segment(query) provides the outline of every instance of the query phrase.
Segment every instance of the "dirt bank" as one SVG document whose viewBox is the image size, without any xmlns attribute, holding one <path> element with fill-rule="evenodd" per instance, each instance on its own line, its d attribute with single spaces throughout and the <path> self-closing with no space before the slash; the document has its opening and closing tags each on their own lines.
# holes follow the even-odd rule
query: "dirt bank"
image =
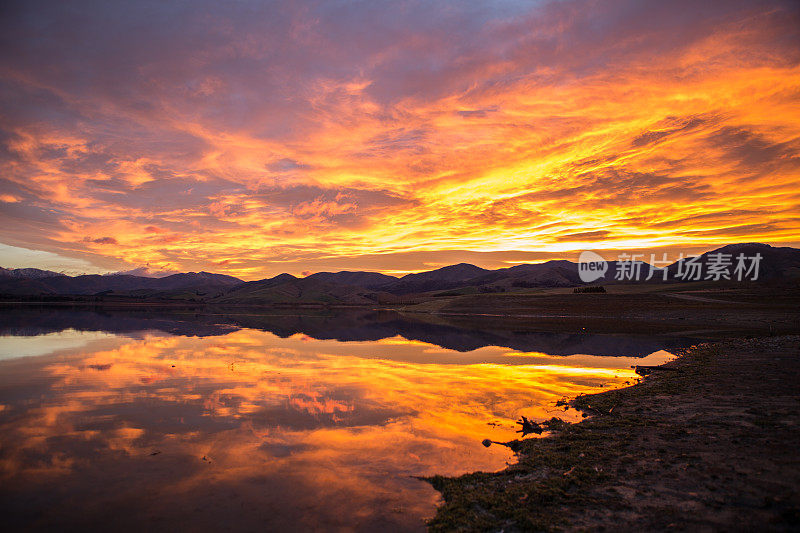
<svg viewBox="0 0 800 533">
<path fill-rule="evenodd" d="M 570 425 L 548 437 L 519 441 L 519 463 L 499 473 L 477 473 L 454 478 L 435 477 L 430 480 L 446 501 L 430 524 L 431 530 L 605 530 L 800 530 L 800 336 L 786 336 L 751 340 L 734 340 L 694 347 L 666 366 L 670 371 L 655 370 L 639 385 L 575 399 L 572 404 L 593 415 L 578 424 Z"/>
</svg>

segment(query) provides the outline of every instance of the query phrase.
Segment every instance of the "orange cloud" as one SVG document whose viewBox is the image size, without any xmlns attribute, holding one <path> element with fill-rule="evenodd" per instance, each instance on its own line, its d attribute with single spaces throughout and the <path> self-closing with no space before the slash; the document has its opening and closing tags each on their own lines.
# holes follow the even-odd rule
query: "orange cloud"
<svg viewBox="0 0 800 533">
<path fill-rule="evenodd" d="M 566 255 L 584 248 L 697 249 L 741 240 L 797 245 L 800 232 L 800 63 L 797 7 L 785 1 L 756 6 L 722 2 L 703 7 L 692 4 L 631 3 L 619 0 L 600 10 L 579 0 L 486 12 L 429 10 L 412 3 L 402 14 L 388 7 L 374 21 L 393 31 L 348 31 L 360 24 L 360 12 L 344 9 L 333 18 L 298 11 L 283 34 L 266 35 L 255 22 L 274 13 L 219 12 L 220 40 L 201 43 L 202 53 L 191 52 L 157 23 L 142 37 L 121 24 L 107 58 L 136 58 L 149 81 L 112 69 L 122 81 L 107 90 L 88 88 L 54 66 L 5 58 L 2 66 L 14 93 L 41 92 L 43 100 L 17 106 L 6 134 L 7 159 L 0 163 L 9 197 L 23 199 L 1 210 L 0 241 L 18 245 L 31 242 L 60 254 L 96 253 L 111 260 L 164 269 L 197 270 L 214 268 L 250 279 L 288 271 L 319 270 L 333 264 L 384 271 L 413 270 L 455 252 Z M 22 24 L 19 57 L 38 34 Z M 276 45 L 287 41 L 308 52 L 301 58 Z M 139 49 L 143 37 L 161 43 L 159 50 Z M 101 57 L 74 68 L 106 69 Z M 402 269 L 396 267 L 397 254 L 418 258 Z M 85 241 L 84 235 L 109 235 L 117 242 Z M 246 58 L 260 69 L 238 66 L 235 58 Z M 81 58 L 80 40 L 67 42 Z M 140 229 L 169 237 L 150 239 Z"/>
<path fill-rule="evenodd" d="M 473 362 L 512 357 L 525 364 L 464 364 L 464 354 L 397 337 L 378 343 L 317 340 L 299 335 L 283 338 L 257 330 L 240 330 L 220 337 L 167 337 L 145 333 L 133 338 L 104 336 L 55 353 L 2 362 L 0 390 L 16 392 L 2 395 L 14 415 L 2 417 L 4 452 L 0 457 L 0 480 L 21 498 L 43 493 L 63 522 L 73 512 L 85 519 L 87 508 L 74 502 L 93 502 L 99 486 L 86 480 L 103 479 L 104 504 L 115 506 L 120 499 L 141 501 L 148 520 L 155 516 L 175 516 L 176 509 L 186 509 L 196 520 L 222 516 L 186 502 L 212 501 L 226 490 L 234 490 L 238 498 L 232 514 L 241 514 L 241 509 L 281 507 L 280 518 L 291 517 L 293 525 L 313 518 L 329 524 L 343 516 L 365 518 L 394 500 L 412 507 L 415 518 L 432 512 L 435 502 L 434 490 L 410 476 L 498 470 L 512 455 L 505 447 L 479 445 L 483 438 L 505 441 L 518 437 L 514 422 L 521 414 L 539 420 L 556 415 L 575 421 L 577 412 L 553 411 L 553 405 L 561 396 L 597 391 L 601 385 L 620 384 L 636 376 L 629 366 L 640 359 L 582 356 L 560 357 L 536 353 L 509 353 L 505 348 L 487 347 L 471 352 Z M 270 515 L 254 517 L 253 528 L 272 524 Z"/>
</svg>

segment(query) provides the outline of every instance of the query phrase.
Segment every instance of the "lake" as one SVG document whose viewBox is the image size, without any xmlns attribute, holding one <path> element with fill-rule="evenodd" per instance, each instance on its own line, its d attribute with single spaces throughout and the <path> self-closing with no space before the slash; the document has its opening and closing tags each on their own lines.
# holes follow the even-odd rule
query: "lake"
<svg viewBox="0 0 800 533">
<path fill-rule="evenodd" d="M 479 329 L 454 326 L 442 318 L 412 318 L 388 311 L 318 312 L 182 312 L 32 307 L 0 307 L 0 498 L 5 523 L 16 529 L 96 528 L 98 524 L 125 530 L 421 530 L 441 499 L 419 476 L 500 470 L 515 457 L 505 446 L 483 447 L 481 440 L 507 441 L 518 437 L 516 422 L 522 415 L 539 421 L 554 416 L 577 421 L 579 414 L 554 406 L 559 399 L 635 381 L 632 364 L 660 364 L 692 339 Z"/>
</svg>

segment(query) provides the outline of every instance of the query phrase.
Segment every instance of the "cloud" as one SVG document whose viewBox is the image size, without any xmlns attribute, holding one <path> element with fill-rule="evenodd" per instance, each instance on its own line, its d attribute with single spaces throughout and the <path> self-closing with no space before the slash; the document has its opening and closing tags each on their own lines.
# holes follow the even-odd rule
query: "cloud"
<svg viewBox="0 0 800 533">
<path fill-rule="evenodd" d="M 588 241 L 604 239 L 613 235 L 609 232 L 604 230 L 594 230 L 596 231 L 591 231 L 567 234 L 558 236 L 557 239 L 561 241 L 566 241 L 568 242 L 586 240 Z"/>
<path fill-rule="evenodd" d="M 711 245 L 739 239 L 789 243 L 800 227 L 790 213 L 799 209 L 800 10 L 794 2 L 656 2 L 568 0 L 564 1 L 465 3 L 390 2 L 223 4 L 203 1 L 190 4 L 19 2 L 6 6 L 0 25 L 5 53 L 0 58 L 0 102 L 4 119 L 0 131 L 0 242 L 42 249 L 115 270 L 148 264 L 160 270 L 197 270 L 202 266 L 245 277 L 311 269 L 322 258 L 385 257 L 369 265 L 384 270 L 414 270 L 411 264 L 394 265 L 398 252 L 420 259 L 458 251 L 562 253 L 590 239 L 613 246 Z M 754 220 L 758 211 L 773 214 L 768 222 Z"/>
<path fill-rule="evenodd" d="M 266 165 L 267 169 L 273 172 L 287 172 L 297 170 L 302 170 L 310 168 L 310 166 L 299 162 L 289 158 L 281 158 L 281 159 L 271 162 Z"/>
<path fill-rule="evenodd" d="M 657 125 L 658 129 L 650 130 L 643 132 L 633 139 L 631 144 L 636 148 L 657 143 L 666 138 L 684 132 L 701 127 L 715 121 L 714 117 L 691 116 L 680 119 L 676 117 L 669 117 L 660 124 Z"/>
<path fill-rule="evenodd" d="M 106 236 L 104 237 L 94 238 L 86 237 L 84 241 L 103 245 L 115 245 L 119 242 L 113 237 Z"/>
</svg>

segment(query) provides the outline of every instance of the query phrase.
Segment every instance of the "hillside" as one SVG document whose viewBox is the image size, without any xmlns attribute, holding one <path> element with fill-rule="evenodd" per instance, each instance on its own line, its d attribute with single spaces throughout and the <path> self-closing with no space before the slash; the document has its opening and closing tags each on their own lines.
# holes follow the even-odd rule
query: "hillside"
<svg viewBox="0 0 800 533">
<path fill-rule="evenodd" d="M 168 297 L 178 293 L 188 292 L 201 296 L 221 293 L 244 282 L 240 279 L 230 276 L 205 272 L 197 273 L 180 273 L 161 278 L 153 278 L 118 274 L 108 275 L 84 275 L 71 277 L 63 275 L 43 276 L 38 275 L 28 278 L 20 278 L 4 277 L 0 278 L 0 294 L 25 296 L 44 295 L 96 295 L 102 293 L 124 296 L 149 297 Z"/>
<path fill-rule="evenodd" d="M 524 292 L 528 289 L 577 287 L 586 284 L 580 279 L 578 263 L 565 260 L 554 260 L 536 264 L 523 264 L 495 270 L 487 270 L 471 264 L 461 263 L 429 271 L 409 274 L 399 278 L 375 272 L 357 271 L 321 272 L 300 278 L 286 273 L 258 281 L 245 282 L 235 277 L 205 272 L 173 274 L 160 279 L 122 274 L 69 276 L 36 269 L 0 269 L 0 295 L 7 297 L 86 296 L 111 296 L 119 298 L 187 300 L 229 304 L 285 305 L 296 304 L 353 305 L 390 304 L 404 301 L 473 294 L 507 292 Z M 748 258 L 760 256 L 757 283 L 791 284 L 800 279 L 800 250 L 788 247 L 775 247 L 757 243 L 730 244 L 702 254 L 697 261 L 703 265 L 703 275 L 698 279 L 679 278 L 678 273 L 686 268 L 684 262 L 676 262 L 666 268 L 669 283 L 706 281 L 709 264 L 721 256 L 731 262 L 729 270 L 732 283 L 736 281 L 735 268 L 740 254 Z M 616 280 L 614 276 L 623 263 L 609 261 L 605 276 L 593 283 L 607 285 L 663 283 L 659 272 L 648 282 L 649 264 L 640 262 L 641 275 L 638 281 Z M 743 279 L 750 280 L 752 272 Z"/>
<path fill-rule="evenodd" d="M 311 279 L 326 282 L 336 283 L 344 285 L 351 285 L 358 286 L 369 289 L 376 289 L 386 287 L 398 281 L 396 277 L 375 272 L 353 271 L 343 271 L 335 273 L 327 272 L 321 272 L 310 275 L 305 279 Z"/>
<path fill-rule="evenodd" d="M 394 299 L 387 293 L 376 292 L 362 287 L 329 282 L 311 276 L 304 278 L 297 278 L 288 274 L 282 274 L 273 278 L 245 283 L 229 291 L 222 295 L 211 299 L 210 302 L 220 304 L 317 304 L 340 305 L 363 305 L 381 303 L 388 303 Z"/>
<path fill-rule="evenodd" d="M 37 269 L 38 268 L 30 268 L 8 269 L 0 267 L 0 280 L 5 279 L 39 279 L 60 276 L 64 276 L 64 274 L 58 273 L 53 271 Z"/>
</svg>

